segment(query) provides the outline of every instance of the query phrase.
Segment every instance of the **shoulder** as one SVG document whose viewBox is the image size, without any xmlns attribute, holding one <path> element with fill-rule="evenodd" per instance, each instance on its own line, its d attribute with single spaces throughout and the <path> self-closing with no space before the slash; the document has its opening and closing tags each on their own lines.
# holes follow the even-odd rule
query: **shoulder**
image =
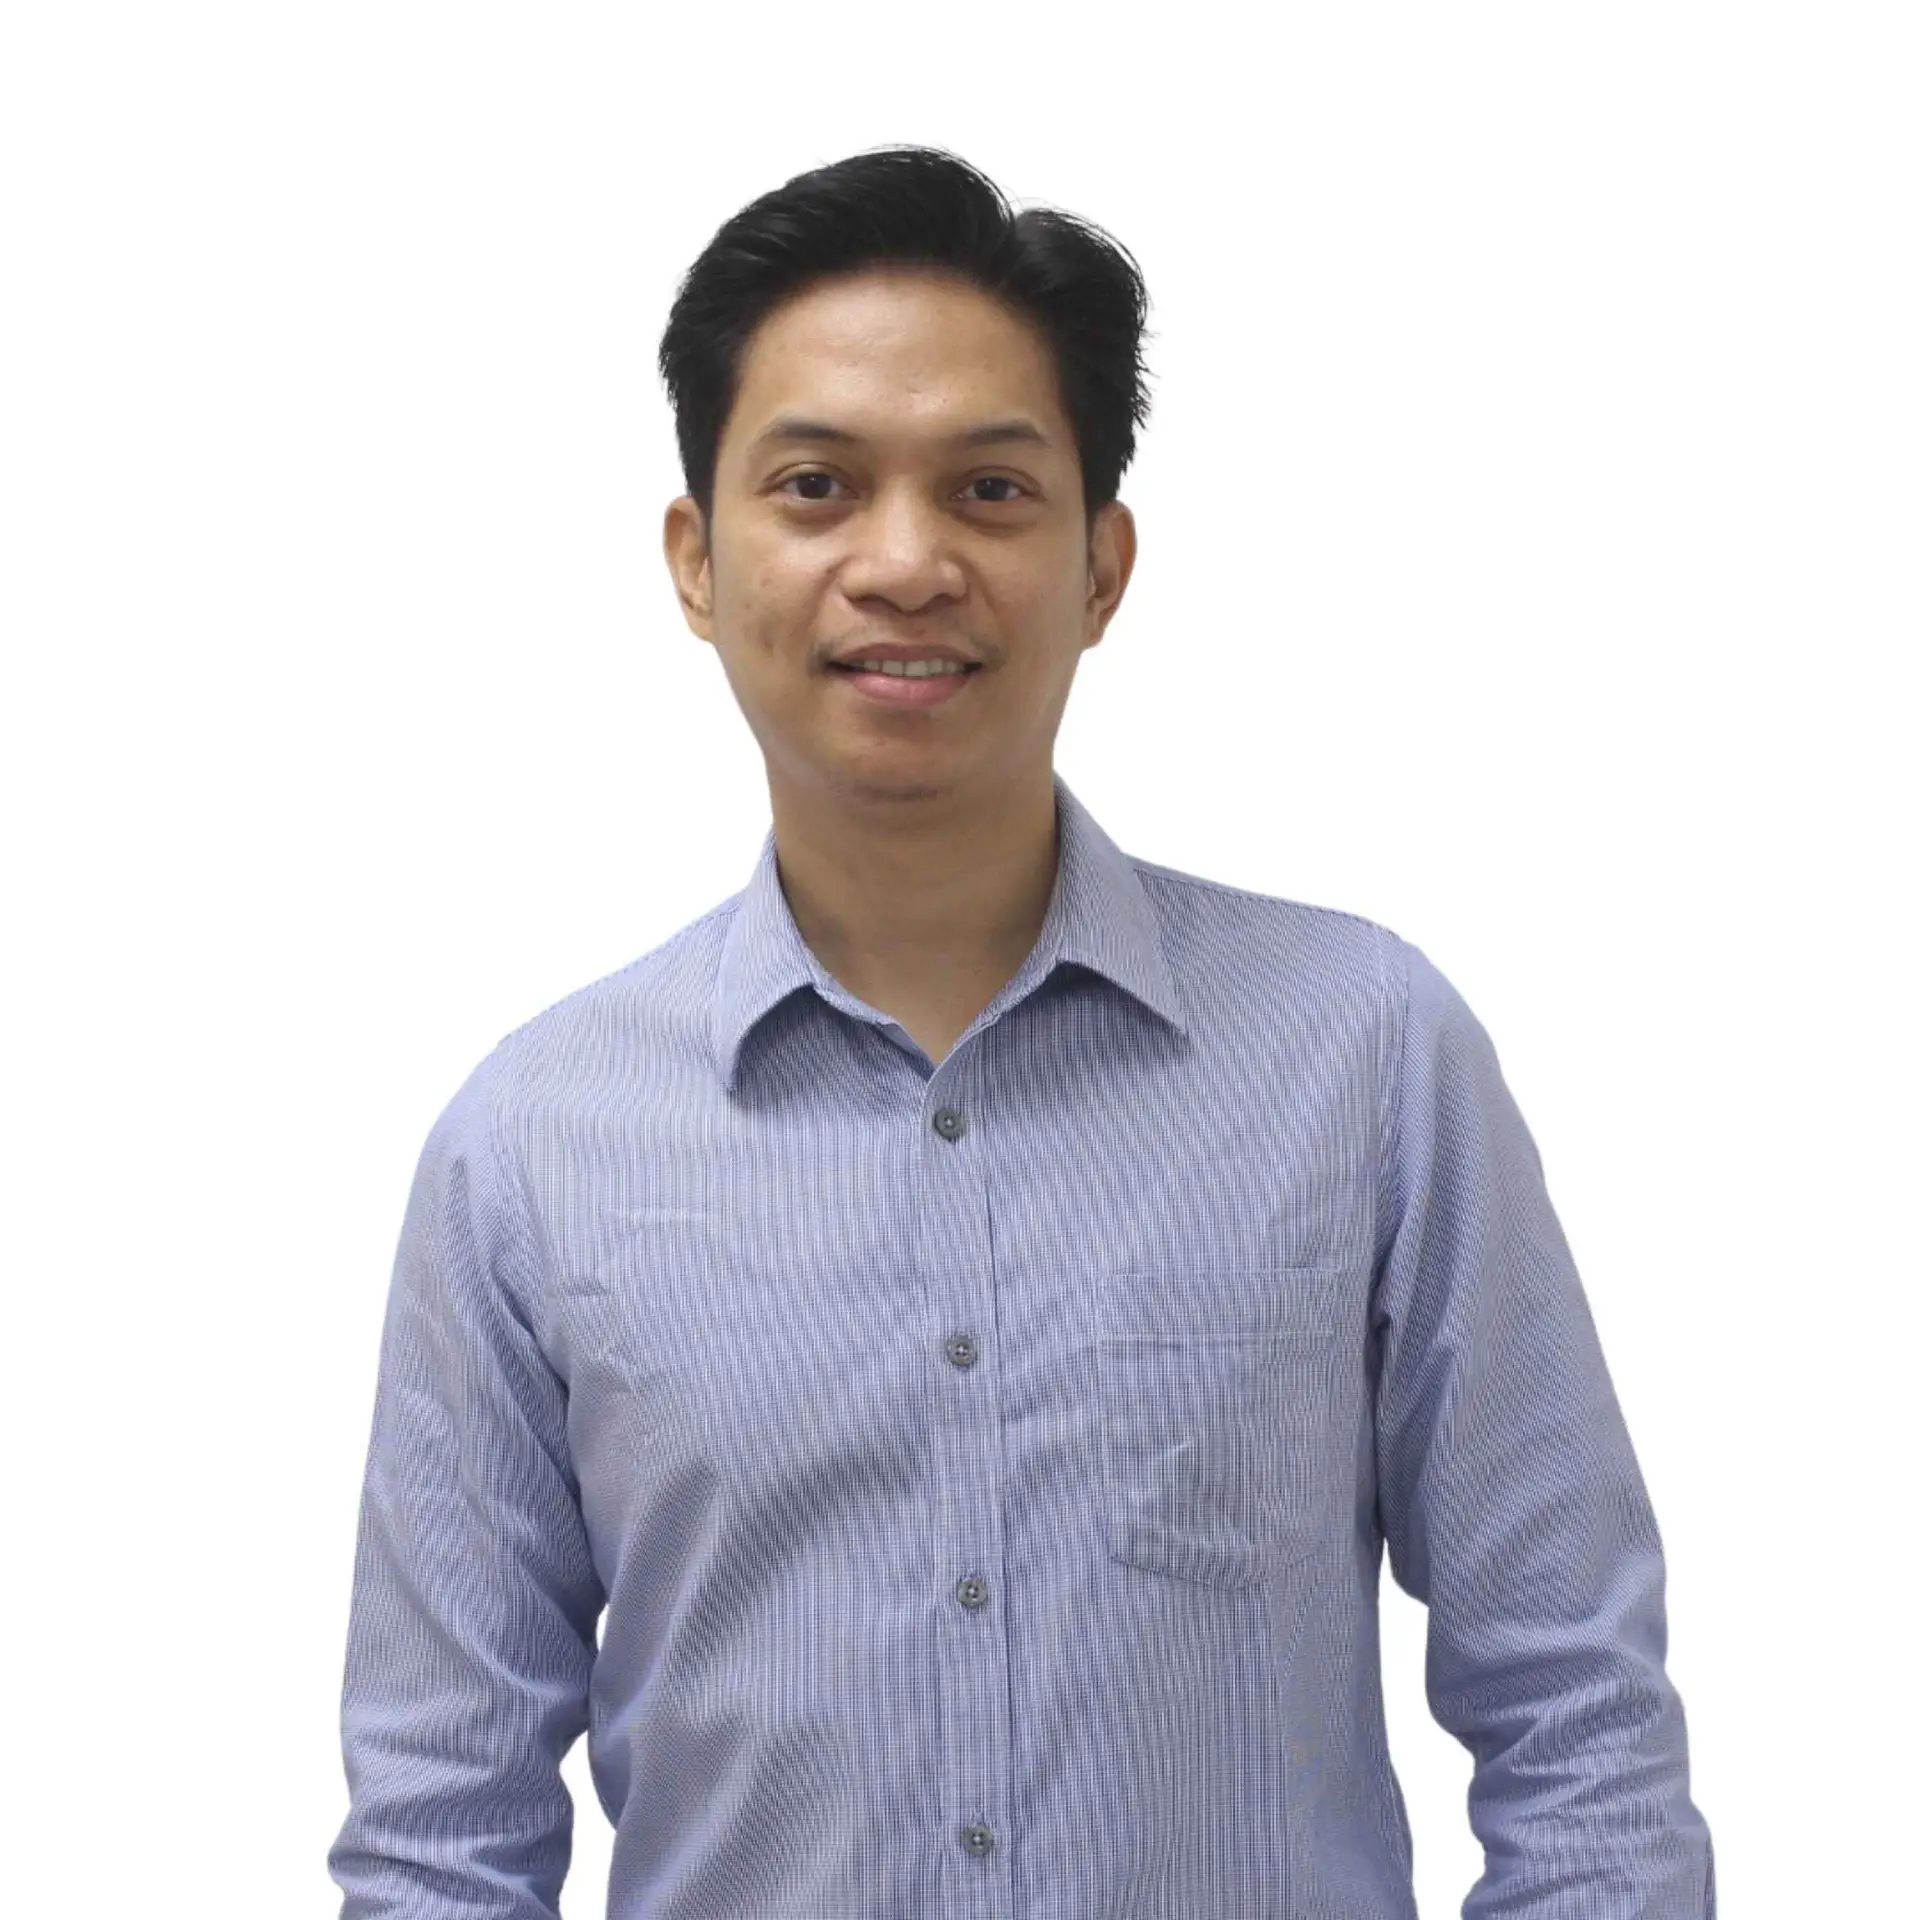
<svg viewBox="0 0 1920 1920">
<path fill-rule="evenodd" d="M 1381 920 L 1349 909 L 1246 888 L 1130 856 L 1132 866 L 1159 919 L 1165 950 L 1182 978 L 1200 997 L 1220 996 L 1245 1019 L 1264 1008 L 1355 1035 L 1370 1034 L 1372 1058 L 1389 1105 L 1397 1096 L 1408 1052 L 1490 1051 L 1492 1042 L 1458 987 L 1418 942 Z"/>
<path fill-rule="evenodd" d="M 1185 972 L 1226 968 L 1255 981 L 1282 977 L 1305 991 L 1370 1002 L 1383 1009 L 1404 997 L 1409 944 L 1382 922 L 1353 910 L 1238 886 L 1158 863 L 1133 857 L 1132 866 L 1159 919 L 1169 955 Z"/>
<path fill-rule="evenodd" d="M 675 1061 L 704 1059 L 705 1027 L 719 953 L 742 896 L 735 893 L 639 956 L 563 994 L 503 1034 L 472 1072 L 455 1101 L 486 1102 L 496 1134 L 506 1138 L 519 1134 L 528 1118 L 561 1105 L 571 1107 L 663 1071 L 671 1075 Z"/>
</svg>

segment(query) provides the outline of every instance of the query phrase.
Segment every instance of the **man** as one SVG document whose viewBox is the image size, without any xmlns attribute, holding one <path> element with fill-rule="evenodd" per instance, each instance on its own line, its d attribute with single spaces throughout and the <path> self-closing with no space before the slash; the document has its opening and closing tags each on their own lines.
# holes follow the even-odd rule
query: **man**
<svg viewBox="0 0 1920 1920">
<path fill-rule="evenodd" d="M 1683 1709 L 1666 1675 L 1663 1549 L 1580 1283 L 1486 1031 L 1420 949 L 1364 917 L 1245 891 L 1125 856 L 1051 767 L 1074 670 L 1121 603 L 1136 547 L 1117 481 L 1134 448 L 1144 296 L 1129 257 L 1093 227 L 1006 202 L 952 155 L 903 148 L 803 174 L 724 225 L 681 287 L 662 348 L 689 489 L 666 512 L 665 552 L 690 629 L 712 646 L 765 757 L 773 822 L 747 885 L 659 948 L 516 1028 L 476 1068 L 429 1133 L 394 1266 L 357 1549 L 343 1715 L 351 1810 L 328 1859 L 350 1920 L 525 1920 L 555 1913 L 572 1843 L 562 1756 L 585 1729 L 598 1798 L 616 1827 L 609 1913 L 627 1920 L 1380 1920 L 1412 1917 L 1409 1831 L 1382 1724 L 1376 1613 L 1380 1558 L 1429 1609 L 1428 1700 L 1476 1760 L 1468 1812 L 1488 1856 L 1467 1920 L 1712 1920 L 1713 1850 L 1689 1791 Z"/>
</svg>

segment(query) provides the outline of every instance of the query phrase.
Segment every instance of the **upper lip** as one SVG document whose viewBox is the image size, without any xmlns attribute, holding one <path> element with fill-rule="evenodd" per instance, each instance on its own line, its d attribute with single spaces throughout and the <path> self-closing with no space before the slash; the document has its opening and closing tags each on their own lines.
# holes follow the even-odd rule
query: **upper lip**
<svg viewBox="0 0 1920 1920">
<path fill-rule="evenodd" d="M 875 643 L 851 646 L 830 657 L 832 663 L 846 663 L 870 660 L 905 660 L 928 659 L 961 662 L 974 665 L 981 664 L 976 657 L 958 648 L 936 642 L 914 642 L 910 643 Z"/>
</svg>

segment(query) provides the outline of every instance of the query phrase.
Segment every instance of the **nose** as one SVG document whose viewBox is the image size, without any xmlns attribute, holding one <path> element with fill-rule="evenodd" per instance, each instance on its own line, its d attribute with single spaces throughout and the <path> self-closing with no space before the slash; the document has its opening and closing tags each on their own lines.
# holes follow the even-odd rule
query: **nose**
<svg viewBox="0 0 1920 1920">
<path fill-rule="evenodd" d="M 883 489 L 869 509 L 852 521 L 851 550 L 840 574 L 842 591 L 851 599 L 881 597 L 906 612 L 942 596 L 957 597 L 964 591 L 964 577 L 954 550 L 951 526 L 939 507 L 913 486 Z"/>
</svg>

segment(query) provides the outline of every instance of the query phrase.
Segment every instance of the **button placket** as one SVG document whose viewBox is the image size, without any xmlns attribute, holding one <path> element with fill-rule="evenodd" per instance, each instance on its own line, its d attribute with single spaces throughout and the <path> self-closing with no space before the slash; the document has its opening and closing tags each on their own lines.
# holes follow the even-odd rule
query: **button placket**
<svg viewBox="0 0 1920 1920">
<path fill-rule="evenodd" d="M 938 1104 L 922 1109 L 921 1123 L 931 1135 L 920 1161 L 926 1196 L 921 1215 L 920 1250 L 943 1359 L 963 1378 L 951 1381 L 934 1434 L 947 1528 L 935 1544 L 940 1559 L 965 1571 L 947 1575 L 950 1608 L 941 1608 L 935 1646 L 942 1693 L 948 1707 L 948 1735 L 939 1758 L 942 1802 L 977 1815 L 952 1830 L 962 1851 L 992 1874 L 996 1893 L 1007 1897 L 1005 1849 L 992 1821 L 1003 1815 L 1008 1784 L 1008 1651 L 988 1579 L 1001 1551 L 998 1370 L 984 1365 L 984 1334 L 999 1323 L 993 1292 L 996 1265 L 984 1165 L 966 1097 L 976 1091 L 983 1050 L 977 1045 L 957 1050 L 940 1069 Z"/>
</svg>

